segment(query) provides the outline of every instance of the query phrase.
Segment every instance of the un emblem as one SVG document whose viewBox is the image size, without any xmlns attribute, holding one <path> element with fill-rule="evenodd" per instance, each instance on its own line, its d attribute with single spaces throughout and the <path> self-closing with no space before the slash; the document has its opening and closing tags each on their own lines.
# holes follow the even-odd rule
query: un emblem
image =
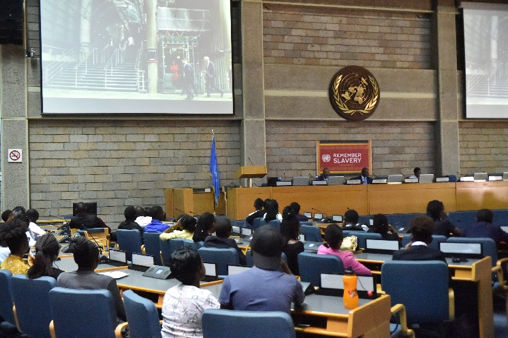
<svg viewBox="0 0 508 338">
<path fill-rule="evenodd" d="M 331 158 L 332 157 L 328 154 L 323 154 L 322 157 L 322 161 L 326 163 L 330 162 Z"/>
<path fill-rule="evenodd" d="M 348 120 L 359 121 L 366 119 L 372 115 L 379 104 L 380 96 L 379 85 L 373 75 L 365 68 L 357 66 L 348 66 L 338 71 L 333 77 L 330 85 L 329 94 L 331 103 L 335 111 L 342 117 Z"/>
</svg>

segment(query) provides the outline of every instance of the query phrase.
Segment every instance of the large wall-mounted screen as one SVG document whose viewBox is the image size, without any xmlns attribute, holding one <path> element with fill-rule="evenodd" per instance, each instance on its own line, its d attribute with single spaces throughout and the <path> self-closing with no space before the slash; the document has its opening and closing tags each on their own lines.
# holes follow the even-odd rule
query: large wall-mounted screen
<svg viewBox="0 0 508 338">
<path fill-rule="evenodd" d="M 40 0 L 41 16 L 42 98 L 43 113 L 53 114 L 233 114 L 233 95 L 230 0 Z"/>
<path fill-rule="evenodd" d="M 465 48 L 465 59 L 466 69 L 465 73 L 466 89 L 466 118 L 486 118 L 503 119 L 508 118 L 508 5 L 480 3 L 463 3 L 464 40 Z"/>
</svg>

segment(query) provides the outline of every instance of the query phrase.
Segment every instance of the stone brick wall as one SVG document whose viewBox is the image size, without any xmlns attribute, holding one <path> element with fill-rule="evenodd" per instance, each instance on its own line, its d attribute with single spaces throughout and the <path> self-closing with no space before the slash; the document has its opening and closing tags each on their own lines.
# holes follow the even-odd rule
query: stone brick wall
<svg viewBox="0 0 508 338">
<path fill-rule="evenodd" d="M 434 124 L 426 122 L 370 122 L 366 121 L 357 123 L 347 122 L 311 122 L 301 121 L 297 122 L 267 121 L 267 162 L 268 176 L 281 176 L 289 179 L 294 176 L 306 176 L 316 174 L 316 141 L 331 140 L 372 140 L 372 154 L 373 172 L 377 175 L 396 174 L 402 172 L 406 175 L 410 175 L 415 166 L 421 167 L 423 173 L 433 173 L 435 164 L 434 151 L 435 147 Z"/>
<path fill-rule="evenodd" d="M 329 8 L 324 9 L 298 6 L 279 6 L 265 5 L 264 17 L 264 47 L 265 63 L 272 64 L 339 65 L 343 66 L 353 64 L 366 67 L 381 68 L 431 69 L 430 28 L 430 19 L 427 15 L 413 14 L 397 14 L 385 12 L 353 11 L 348 11 Z"/>
<path fill-rule="evenodd" d="M 461 174 L 467 174 L 477 172 L 481 172 L 498 173 L 508 171 L 508 122 L 480 122 L 464 122 L 460 123 L 459 135 L 460 149 Z"/>
<path fill-rule="evenodd" d="M 234 174 L 240 164 L 240 123 L 236 121 L 114 121 L 110 120 L 82 121 L 77 123 L 61 120 L 53 120 L 43 121 L 35 120 L 30 122 L 29 134 L 30 144 L 30 188 L 31 206 L 39 211 L 41 218 L 52 216 L 60 216 L 71 213 L 72 202 L 81 201 L 97 201 L 99 212 L 105 220 L 115 227 L 123 218 L 123 209 L 129 205 L 164 205 L 164 189 L 180 187 L 211 187 L 211 180 L 209 170 L 209 163 L 211 144 L 211 130 L 214 129 L 221 184 L 226 186 L 238 182 Z"/>
</svg>

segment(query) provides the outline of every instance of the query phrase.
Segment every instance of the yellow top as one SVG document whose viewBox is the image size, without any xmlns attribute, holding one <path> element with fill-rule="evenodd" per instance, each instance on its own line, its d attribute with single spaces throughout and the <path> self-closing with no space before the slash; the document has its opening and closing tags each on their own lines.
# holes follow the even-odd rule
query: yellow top
<svg viewBox="0 0 508 338">
<path fill-rule="evenodd" d="M 2 263 L 0 266 L 0 269 L 5 269 L 10 270 L 13 275 L 20 274 L 27 274 L 27 272 L 30 267 L 28 263 L 20 257 L 12 254 L 10 254 Z"/>
<path fill-rule="evenodd" d="M 175 231 L 168 233 L 161 233 L 160 238 L 162 240 L 169 240 L 175 238 L 185 239 L 192 240 L 193 238 L 193 233 L 186 230 L 175 230 Z"/>
</svg>

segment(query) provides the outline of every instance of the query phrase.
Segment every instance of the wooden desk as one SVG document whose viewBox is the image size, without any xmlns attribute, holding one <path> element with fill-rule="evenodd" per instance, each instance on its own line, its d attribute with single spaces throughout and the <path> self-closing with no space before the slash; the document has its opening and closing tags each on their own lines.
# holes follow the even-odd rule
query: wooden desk
<svg viewBox="0 0 508 338">
<path fill-rule="evenodd" d="M 295 330 L 302 332 L 337 337 L 348 337 L 355 338 L 361 336 L 365 338 L 375 337 L 377 338 L 390 337 L 389 321 L 391 316 L 391 301 L 389 295 L 384 295 L 374 300 L 360 299 L 358 308 L 351 310 L 345 309 L 341 297 L 326 296 L 313 294 L 306 296 L 304 304 L 301 307 L 293 308 L 291 313 L 295 326 Z M 201 286 L 212 292 L 217 299 L 219 297 L 222 284 L 217 284 L 208 286 Z"/>
<path fill-rule="evenodd" d="M 447 258 L 448 266 L 453 280 L 465 282 L 471 282 L 476 283 L 477 287 L 478 315 L 478 321 L 481 338 L 490 338 L 494 337 L 493 304 L 492 298 L 491 275 L 491 258 L 487 256 L 481 259 L 470 259 L 466 262 L 456 263 L 452 262 L 451 258 Z M 355 254 L 355 258 L 360 262 L 368 267 L 375 273 L 380 273 L 381 266 L 384 262 L 392 259 L 392 255 L 388 254 L 358 253 L 360 254 Z"/>
<path fill-rule="evenodd" d="M 485 208 L 490 209 L 508 209 L 508 181 L 495 181 L 491 182 L 460 182 L 456 184 L 457 211 L 478 210 Z"/>
<path fill-rule="evenodd" d="M 60 256 L 61 260 L 57 261 L 54 263 L 55 267 L 67 272 L 74 271 L 78 270 L 78 265 L 75 263 L 74 258 L 72 254 L 68 255 L 70 256 Z M 96 267 L 95 272 L 103 272 L 107 271 L 127 269 L 127 266 L 115 266 L 107 264 L 99 264 L 97 268 Z"/>
</svg>

